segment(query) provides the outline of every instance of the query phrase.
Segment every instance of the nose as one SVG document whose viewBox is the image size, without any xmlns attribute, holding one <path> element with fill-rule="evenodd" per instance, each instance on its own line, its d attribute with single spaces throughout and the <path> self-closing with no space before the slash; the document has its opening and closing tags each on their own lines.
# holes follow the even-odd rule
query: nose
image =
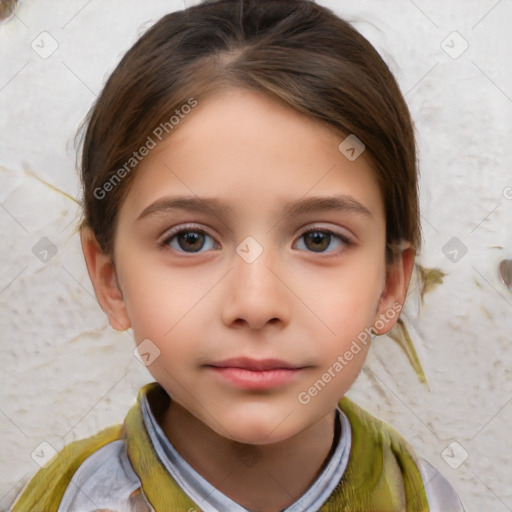
<svg viewBox="0 0 512 512">
<path fill-rule="evenodd" d="M 256 330 L 261 330 L 267 326 L 272 325 L 282 328 L 290 322 L 291 304 L 287 289 L 275 265 L 271 260 L 269 252 L 264 249 L 262 254 L 254 261 L 247 260 L 237 254 L 234 255 L 234 267 L 226 279 L 222 314 L 224 323 L 231 327 L 245 327 Z"/>
</svg>

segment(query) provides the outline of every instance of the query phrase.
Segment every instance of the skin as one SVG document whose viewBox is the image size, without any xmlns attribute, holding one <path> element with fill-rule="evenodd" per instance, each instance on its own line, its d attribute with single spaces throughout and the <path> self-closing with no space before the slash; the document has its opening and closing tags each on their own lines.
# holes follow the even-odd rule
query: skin
<svg viewBox="0 0 512 512">
<path fill-rule="evenodd" d="M 161 352 L 148 369 L 171 397 L 171 405 L 160 417 L 162 428 L 180 454 L 205 478 L 232 499 L 254 512 L 274 512 L 292 504 L 307 490 L 327 462 L 333 441 L 336 405 L 358 376 L 370 345 L 361 345 L 361 351 L 307 404 L 300 403 L 297 396 L 316 383 L 365 328 L 369 328 L 396 303 L 404 304 L 415 253 L 409 246 L 389 266 L 385 261 L 386 224 L 382 197 L 369 160 L 365 153 L 351 163 L 337 148 L 345 137 L 258 92 L 232 88 L 203 99 L 172 135 L 149 154 L 137 168 L 133 185 L 120 209 L 112 256 L 102 253 L 89 228 L 82 231 L 82 247 L 99 302 L 116 330 L 132 327 L 136 344 L 148 338 Z M 207 364 L 243 355 L 254 359 L 277 358 L 302 368 L 288 383 L 268 390 L 244 390 L 219 377 Z M 317 210 L 285 216 L 282 209 L 292 201 L 337 195 L 360 203 L 369 213 L 342 209 Z M 149 207 L 167 197 L 215 198 L 230 206 L 231 211 L 195 211 Z M 235 250 L 250 235 L 264 251 L 250 264 Z M 193 238 L 168 237 L 170 228 L 181 226 Z M 378 333 L 388 332 L 396 322 L 396 315 Z M 317 231 L 330 229 L 331 237 Z M 309 232 L 317 233 L 314 238 L 303 236 Z"/>
</svg>

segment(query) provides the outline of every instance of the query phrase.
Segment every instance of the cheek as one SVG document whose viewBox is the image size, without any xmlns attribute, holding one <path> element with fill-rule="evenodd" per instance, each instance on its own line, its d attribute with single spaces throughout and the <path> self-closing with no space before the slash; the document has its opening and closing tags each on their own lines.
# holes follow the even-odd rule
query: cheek
<svg viewBox="0 0 512 512">
<path fill-rule="evenodd" d="M 158 347 L 163 357 L 158 363 L 165 361 L 166 368 L 172 368 L 176 361 L 191 362 L 198 351 L 201 338 L 197 333 L 204 333 L 205 324 L 212 307 L 210 291 L 218 277 L 214 275 L 204 276 L 182 269 L 171 269 L 155 261 L 142 263 L 141 259 L 134 258 L 124 263 L 124 275 L 130 277 L 124 282 L 125 303 L 136 343 L 149 339 Z"/>
<path fill-rule="evenodd" d="M 125 250 L 118 269 L 121 279 L 123 296 L 136 338 L 138 340 L 137 334 L 148 337 L 157 333 L 160 337 L 171 328 L 179 316 L 184 314 L 183 309 L 190 300 L 187 296 L 191 287 L 184 287 L 180 282 L 180 273 L 169 274 L 168 270 L 153 258 L 149 258 L 142 252 L 128 245 Z"/>
<path fill-rule="evenodd" d="M 302 271 L 296 275 L 296 287 L 297 293 L 317 316 L 319 320 L 339 337 L 353 336 L 366 327 L 372 324 L 377 310 L 385 278 L 385 266 L 376 261 L 367 261 L 362 257 L 349 261 L 346 265 L 331 271 L 324 269 L 320 271 L 313 269 Z"/>
<path fill-rule="evenodd" d="M 143 350 L 152 354 L 152 360 L 147 369 L 157 381 L 171 383 L 167 389 L 174 396 L 180 390 L 180 386 L 193 386 L 193 382 L 189 382 L 187 373 L 181 373 L 183 368 L 193 366 L 196 362 L 197 355 L 200 349 L 198 345 L 198 337 L 193 335 L 190 322 L 193 306 L 198 301 L 191 297 L 184 296 L 177 288 L 165 286 L 162 280 L 143 279 L 144 275 L 140 275 L 130 283 L 130 291 L 127 303 L 127 308 L 133 331 L 133 336 L 136 345 L 140 345 L 139 353 Z M 178 374 L 180 385 L 175 388 L 173 384 Z"/>
<path fill-rule="evenodd" d="M 315 276 L 303 275 L 302 279 L 313 284 L 309 289 L 309 303 L 316 314 L 316 318 L 311 314 L 310 321 L 303 325 L 308 331 L 308 338 L 315 340 L 316 350 L 320 365 L 311 382 L 311 395 L 305 390 L 308 396 L 322 396 L 314 407 L 320 407 L 340 398 L 350 387 L 360 372 L 371 344 L 371 327 L 375 318 L 385 274 L 385 265 L 380 265 L 376 258 L 362 258 L 348 261 L 346 266 L 338 268 L 329 273 L 314 272 Z M 303 286 L 301 293 L 307 298 L 307 287 Z"/>
</svg>

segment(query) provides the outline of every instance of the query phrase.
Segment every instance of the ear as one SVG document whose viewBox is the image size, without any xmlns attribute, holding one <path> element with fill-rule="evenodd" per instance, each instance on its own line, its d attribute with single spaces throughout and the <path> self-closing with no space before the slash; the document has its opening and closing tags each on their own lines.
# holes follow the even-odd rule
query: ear
<svg viewBox="0 0 512 512">
<path fill-rule="evenodd" d="M 108 317 L 110 325 L 116 330 L 123 331 L 129 328 L 131 324 L 127 312 L 126 307 L 118 281 L 113 261 L 110 255 L 103 253 L 99 244 L 93 232 L 90 228 L 84 227 L 81 231 L 81 244 L 89 275 L 95 291 L 96 296 L 101 307 Z"/>
<path fill-rule="evenodd" d="M 401 248 L 399 253 L 395 254 L 393 261 L 387 264 L 385 286 L 380 298 L 379 304 L 373 327 L 374 333 L 379 335 L 384 334 L 390 331 L 396 323 L 405 302 L 410 281 L 414 265 L 416 251 L 409 243 L 405 248 Z"/>
</svg>

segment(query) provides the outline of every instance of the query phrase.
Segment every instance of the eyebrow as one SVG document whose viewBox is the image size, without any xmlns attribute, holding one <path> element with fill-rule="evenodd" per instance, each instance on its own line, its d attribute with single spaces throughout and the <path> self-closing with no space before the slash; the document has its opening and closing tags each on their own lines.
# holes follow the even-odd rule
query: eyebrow
<svg viewBox="0 0 512 512">
<path fill-rule="evenodd" d="M 289 216 L 320 211 L 327 211 L 332 210 L 344 213 L 349 213 L 361 215 L 368 217 L 372 217 L 371 211 L 353 197 L 346 195 L 333 195 L 335 196 L 317 197 L 312 197 L 304 199 L 299 199 L 291 202 L 283 209 L 283 216 Z"/>
<path fill-rule="evenodd" d="M 335 211 L 343 213 L 360 215 L 366 217 L 372 217 L 371 211 L 353 197 L 346 195 L 334 195 L 332 196 L 302 198 L 291 202 L 286 205 L 281 213 L 283 217 L 323 211 Z M 206 197 L 202 198 L 195 196 L 176 196 L 174 197 L 164 197 L 157 200 L 142 211 L 137 220 L 156 213 L 164 213 L 168 211 L 181 210 L 208 213 L 212 213 L 217 216 L 221 217 L 233 212 L 233 206 L 218 199 Z"/>
</svg>

